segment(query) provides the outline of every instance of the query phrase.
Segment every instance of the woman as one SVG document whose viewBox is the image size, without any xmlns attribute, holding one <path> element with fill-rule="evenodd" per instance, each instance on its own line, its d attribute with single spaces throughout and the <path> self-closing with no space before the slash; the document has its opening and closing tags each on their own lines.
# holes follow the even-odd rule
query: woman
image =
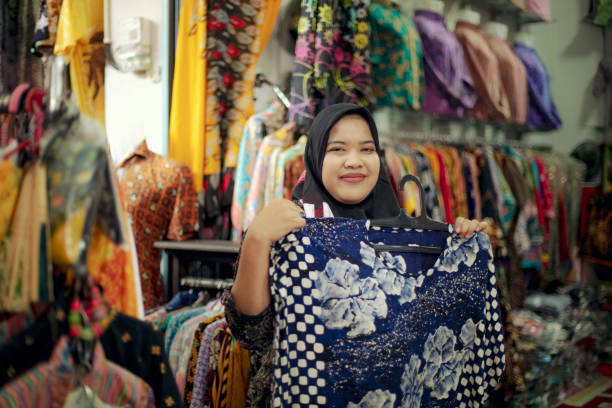
<svg viewBox="0 0 612 408">
<path fill-rule="evenodd" d="M 253 405 L 262 405 L 268 396 L 272 366 L 272 348 L 273 326 L 268 271 L 271 246 L 288 233 L 305 225 L 305 218 L 322 217 L 339 217 L 359 219 L 373 219 L 397 216 L 400 209 L 387 174 L 381 163 L 381 153 L 376 126 L 367 109 L 349 103 L 342 103 L 327 107 L 316 116 L 310 129 L 305 154 L 306 176 L 293 190 L 294 202 L 284 199 L 274 200 L 255 218 L 243 240 L 235 281 L 225 300 L 228 325 L 242 346 L 263 354 L 265 362 L 249 386 L 249 399 Z M 475 232 L 487 228 L 487 223 L 458 217 L 455 224 L 455 230 L 461 237 L 468 238 Z"/>
</svg>

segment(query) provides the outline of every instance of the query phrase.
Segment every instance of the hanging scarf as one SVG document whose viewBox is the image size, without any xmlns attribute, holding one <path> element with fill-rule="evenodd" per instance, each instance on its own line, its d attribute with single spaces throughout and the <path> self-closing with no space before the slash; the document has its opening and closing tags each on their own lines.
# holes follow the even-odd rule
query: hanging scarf
<svg viewBox="0 0 612 408">
<path fill-rule="evenodd" d="M 361 203 L 351 205 L 342 203 L 334 199 L 325 188 L 322 179 L 322 168 L 331 129 L 342 117 L 351 114 L 361 115 L 368 123 L 379 158 L 382 157 L 376 126 L 372 117 L 367 109 L 354 104 L 346 103 L 338 103 L 324 109 L 315 117 L 308 134 L 308 139 L 305 149 L 304 159 L 306 170 L 304 180 L 298 183 L 293 190 L 292 198 L 299 201 L 303 204 L 313 204 L 315 208 L 315 217 L 330 215 L 323 210 L 325 203 L 334 217 L 341 217 L 358 219 L 392 217 L 399 214 L 400 208 L 389 178 L 381 160 L 380 170 L 377 182 L 372 191 Z"/>
</svg>

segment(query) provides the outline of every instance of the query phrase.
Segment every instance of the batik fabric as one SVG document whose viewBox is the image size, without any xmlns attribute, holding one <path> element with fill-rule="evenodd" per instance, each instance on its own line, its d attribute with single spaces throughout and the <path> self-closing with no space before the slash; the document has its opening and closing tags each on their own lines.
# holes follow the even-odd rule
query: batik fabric
<svg viewBox="0 0 612 408">
<path fill-rule="evenodd" d="M 460 238 L 449 225 L 449 232 L 373 227 L 369 221 L 340 218 L 308 219 L 305 227 L 288 235 L 276 243 L 271 252 L 270 286 L 275 312 L 274 355 L 274 375 L 272 389 L 272 407 L 290 406 L 294 404 L 331 407 L 358 407 L 381 406 L 425 407 L 486 406 L 491 392 L 497 384 L 504 368 L 503 334 L 490 241 L 484 232 L 477 233 L 468 239 Z M 409 252 L 391 252 L 378 244 L 438 246 L 443 250 L 440 255 Z"/>
</svg>

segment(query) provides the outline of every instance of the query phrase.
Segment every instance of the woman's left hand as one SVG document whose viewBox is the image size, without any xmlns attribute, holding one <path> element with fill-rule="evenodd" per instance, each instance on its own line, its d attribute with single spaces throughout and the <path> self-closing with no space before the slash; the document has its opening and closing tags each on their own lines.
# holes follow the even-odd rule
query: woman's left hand
<svg viewBox="0 0 612 408">
<path fill-rule="evenodd" d="M 472 220 L 461 217 L 457 217 L 455 221 L 455 230 L 458 235 L 463 238 L 469 238 L 476 232 L 481 231 L 485 231 L 490 226 L 486 221 Z"/>
</svg>

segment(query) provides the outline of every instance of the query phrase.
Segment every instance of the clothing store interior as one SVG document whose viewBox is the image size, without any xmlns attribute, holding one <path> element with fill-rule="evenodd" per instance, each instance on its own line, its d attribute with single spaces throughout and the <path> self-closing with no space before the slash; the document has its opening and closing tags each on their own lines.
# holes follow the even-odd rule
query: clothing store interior
<svg viewBox="0 0 612 408">
<path fill-rule="evenodd" d="M 19 0 L 0 1 L 0 407 L 597 407 L 612 406 L 612 41 L 611 0 Z M 353 202 L 341 194 L 360 189 L 366 192 Z"/>
</svg>

